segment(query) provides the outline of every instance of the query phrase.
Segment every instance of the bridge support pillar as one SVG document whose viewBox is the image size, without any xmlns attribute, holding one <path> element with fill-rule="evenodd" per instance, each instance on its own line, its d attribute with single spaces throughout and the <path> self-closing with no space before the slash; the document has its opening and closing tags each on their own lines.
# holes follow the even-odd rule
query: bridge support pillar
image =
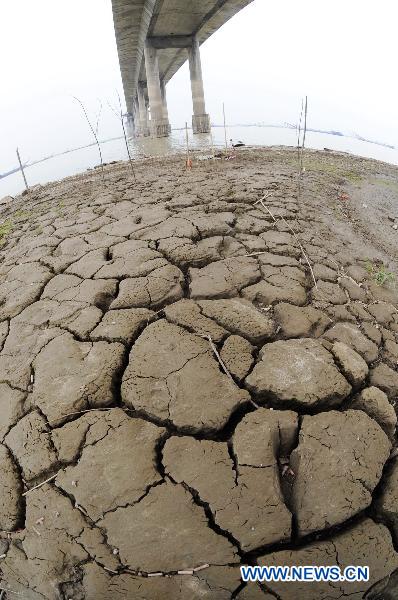
<svg viewBox="0 0 398 600">
<path fill-rule="evenodd" d="M 163 106 L 163 118 L 167 121 L 168 127 L 168 132 L 170 135 L 171 131 L 171 126 L 169 122 L 168 108 L 167 103 L 166 89 L 166 85 L 163 79 L 162 79 L 160 83 L 161 94 Z"/>
<path fill-rule="evenodd" d="M 133 137 L 135 134 L 136 121 L 135 120 L 135 112 L 128 112 L 123 118 L 125 117 L 126 130 L 129 137 Z"/>
<path fill-rule="evenodd" d="M 210 117 L 206 112 L 205 103 L 203 81 L 201 64 L 199 43 L 195 35 L 192 39 L 192 44 L 188 49 L 189 64 L 190 72 L 192 96 L 193 108 L 192 126 L 194 134 L 201 133 L 206 133 L 210 132 Z"/>
<path fill-rule="evenodd" d="M 145 87 L 143 83 L 139 81 L 137 92 L 138 123 L 138 125 L 136 128 L 136 136 L 146 136 L 150 135 L 150 132 L 148 122 L 148 110 L 146 102 L 145 91 Z"/>
<path fill-rule="evenodd" d="M 157 52 L 155 48 L 153 48 L 150 42 L 146 39 L 144 51 L 147 81 L 151 117 L 150 124 L 151 134 L 156 137 L 164 137 L 169 135 L 170 129 L 168 118 L 164 118 L 164 103 L 162 97 Z"/>
</svg>

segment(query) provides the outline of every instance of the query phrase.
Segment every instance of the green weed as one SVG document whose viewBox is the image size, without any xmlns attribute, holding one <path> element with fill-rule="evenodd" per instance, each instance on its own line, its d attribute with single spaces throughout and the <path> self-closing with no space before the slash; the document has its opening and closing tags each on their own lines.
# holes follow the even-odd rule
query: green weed
<svg viewBox="0 0 398 600">
<path fill-rule="evenodd" d="M 395 279 L 395 274 L 392 272 L 387 270 L 386 266 L 383 263 L 375 264 L 369 261 L 368 261 L 365 268 L 373 280 L 375 281 L 376 285 L 381 286 L 394 283 Z"/>
<path fill-rule="evenodd" d="M 13 229 L 13 225 L 11 221 L 8 220 L 1 224 L 0 225 L 0 245 L 2 245 L 5 243 L 6 239 L 9 234 Z"/>
</svg>

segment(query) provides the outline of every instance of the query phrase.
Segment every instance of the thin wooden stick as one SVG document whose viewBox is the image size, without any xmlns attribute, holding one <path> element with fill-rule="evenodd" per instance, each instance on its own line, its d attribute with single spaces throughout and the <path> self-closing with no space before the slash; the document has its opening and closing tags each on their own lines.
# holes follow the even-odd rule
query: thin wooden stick
<svg viewBox="0 0 398 600">
<path fill-rule="evenodd" d="M 298 178 L 298 200 L 301 196 L 302 182 L 302 175 L 304 171 L 303 161 L 305 144 L 307 128 L 308 100 L 308 96 L 305 96 L 305 100 L 302 100 L 302 105 L 301 109 L 299 129 L 298 146 L 298 171 L 299 169 Z M 301 119 L 302 121 L 303 110 L 304 112 L 304 121 L 302 141 L 300 144 Z"/>
<path fill-rule="evenodd" d="M 224 101 L 223 103 L 223 118 L 224 126 L 225 144 L 226 152 L 228 153 L 227 133 L 226 124 L 225 106 L 225 105 Z"/>
<path fill-rule="evenodd" d="M 192 163 L 190 157 L 189 145 L 188 126 L 187 122 L 185 123 L 186 139 L 187 157 L 186 165 L 187 169 L 190 169 L 192 167 Z"/>
<path fill-rule="evenodd" d="M 204 564 L 200 566 L 193 569 L 194 572 L 198 572 L 205 569 L 209 568 L 211 566 L 207 563 L 205 564 Z"/>
<path fill-rule="evenodd" d="M 57 477 L 58 473 L 55 474 L 43 482 L 31 488 L 22 494 L 22 496 L 25 496 L 32 491 L 37 489 L 43 486 L 51 481 Z"/>
<path fill-rule="evenodd" d="M 204 335 L 206 334 L 200 336 L 208 340 L 212 350 L 219 362 L 225 374 L 234 382 L 232 375 L 229 372 L 227 368 L 222 360 L 220 355 L 210 335 Z"/>
<path fill-rule="evenodd" d="M 306 95 L 305 99 L 304 118 L 304 125 L 303 138 L 302 145 L 301 164 L 301 171 L 303 168 L 303 156 L 305 145 L 306 136 L 307 128 L 307 123 L 308 103 L 308 98 Z"/>
<path fill-rule="evenodd" d="M 297 243 L 300 248 L 302 254 L 309 267 L 314 284 L 315 288 L 318 290 L 317 284 L 311 264 L 307 255 L 296 233 L 283 216 L 279 219 L 285 223 L 292 233 Z M 256 204 L 260 203 L 262 206 L 271 217 L 276 224 L 278 221 L 272 213 L 266 206 L 263 201 L 263 200 L 269 196 L 267 195 L 254 203 Z"/>
<path fill-rule="evenodd" d="M 17 147 L 16 151 L 20 168 L 24 181 L 27 191 L 29 188 L 24 171 L 20 156 L 18 148 Z"/>
<path fill-rule="evenodd" d="M 101 148 L 97 134 L 91 123 L 89 118 L 85 107 L 82 101 L 78 98 L 73 96 L 73 97 L 80 105 L 87 122 L 94 137 L 96 144 L 98 148 L 100 159 L 102 175 L 102 177 L 103 183 L 105 178 L 104 171 L 104 167 L 102 153 Z"/>
<path fill-rule="evenodd" d="M 128 158 L 131 170 L 133 174 L 135 182 L 137 181 L 135 171 L 133 164 L 129 146 L 123 117 L 123 113 L 121 100 L 119 92 L 117 91 L 120 113 L 120 119 L 122 127 L 125 143 L 128 156 Z"/>
<path fill-rule="evenodd" d="M 214 141 L 212 131 L 210 127 L 210 133 L 211 145 L 213 158 L 213 162 L 215 160 L 215 156 Z"/>
<path fill-rule="evenodd" d="M 228 370 L 219 353 L 210 335 L 207 335 L 204 334 L 199 336 L 202 337 L 208 340 L 212 350 L 216 357 L 221 367 L 224 372 L 232 382 L 235 386 L 235 382 L 232 376 Z M 259 405 L 255 403 L 251 398 L 250 402 L 255 408 L 259 408 Z"/>
<path fill-rule="evenodd" d="M 304 102 L 302 98 L 301 104 L 301 108 L 297 134 L 298 135 L 297 140 L 297 163 L 298 171 L 297 178 L 298 176 L 297 185 L 298 189 L 297 190 L 297 200 L 300 201 L 301 195 L 301 127 L 303 115 L 304 106 Z"/>
<path fill-rule="evenodd" d="M 300 115 L 299 121 L 297 129 L 297 155 L 298 163 L 300 163 L 300 149 L 301 131 L 301 127 L 303 112 L 303 99 L 302 99 Z"/>
<path fill-rule="evenodd" d="M 86 409 L 84 410 L 78 411 L 63 415 L 58 419 L 53 421 L 49 421 L 48 424 L 51 426 L 57 423 L 61 419 L 65 419 L 76 415 L 83 414 L 91 412 L 100 412 L 109 411 L 121 408 L 119 407 L 99 407 L 97 408 Z M 124 408 L 123 410 L 126 411 L 131 411 L 131 409 Z"/>
</svg>

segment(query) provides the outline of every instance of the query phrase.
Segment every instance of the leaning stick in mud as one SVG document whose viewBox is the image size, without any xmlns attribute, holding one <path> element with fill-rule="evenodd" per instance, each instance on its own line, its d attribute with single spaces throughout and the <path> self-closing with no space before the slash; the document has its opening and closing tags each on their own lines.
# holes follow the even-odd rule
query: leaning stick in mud
<svg viewBox="0 0 398 600">
<path fill-rule="evenodd" d="M 16 151 L 18 160 L 20 167 L 21 172 L 23 177 L 26 188 L 28 191 L 29 187 L 26 178 L 22 163 L 19 152 L 19 150 L 17 147 Z"/>
<path fill-rule="evenodd" d="M 306 95 L 304 100 L 303 98 L 301 105 L 300 117 L 298 126 L 297 131 L 298 135 L 297 144 L 298 176 L 298 190 L 297 197 L 299 201 L 301 196 L 302 180 L 302 176 L 304 168 L 303 165 L 303 160 L 307 128 L 308 101 L 308 97 Z M 304 116 L 304 123 L 302 128 L 302 126 L 303 114 Z M 302 133 L 302 140 L 300 139 Z"/>
<path fill-rule="evenodd" d="M 187 122 L 185 123 L 186 139 L 187 157 L 186 164 L 186 168 L 188 169 L 192 168 L 192 162 L 190 158 L 189 143 L 188 129 L 188 125 Z"/>
<path fill-rule="evenodd" d="M 225 103 L 223 103 L 223 119 L 224 127 L 225 145 L 226 152 L 228 155 L 228 150 L 227 135 L 226 122 L 225 107 Z"/>
<path fill-rule="evenodd" d="M 308 265 L 314 284 L 315 288 L 318 290 L 316 279 L 311 264 L 307 255 L 296 233 L 284 217 L 280 217 L 280 220 L 285 223 L 291 232 L 295 239 L 299 247 L 304 258 Z M 276 224 L 278 221 L 273 214 L 264 203 L 263 200 L 269 196 L 265 195 L 254 204 L 260 203 L 262 206 L 271 217 Z"/>
<path fill-rule="evenodd" d="M 210 138 L 211 142 L 212 154 L 213 161 L 215 161 L 215 154 L 214 141 L 212 131 L 210 126 Z"/>
<path fill-rule="evenodd" d="M 100 159 L 102 177 L 103 183 L 105 178 L 104 171 L 104 166 L 102 153 L 100 144 L 97 133 L 96 132 L 92 124 L 91 123 L 89 118 L 85 107 L 82 101 L 78 98 L 74 96 L 73 97 L 80 105 L 82 109 L 83 113 L 92 133 L 98 148 Z M 98 121 L 97 123 L 97 129 L 98 127 Z M 99 118 L 98 116 L 98 120 L 99 122 Z"/>
<path fill-rule="evenodd" d="M 303 99 L 302 99 L 300 115 L 299 120 L 297 127 L 297 158 L 299 165 L 300 163 L 300 149 L 301 131 L 301 127 L 303 112 Z"/>
<path fill-rule="evenodd" d="M 132 159 L 129 146 L 128 141 L 126 130 L 124 122 L 124 118 L 121 100 L 120 95 L 118 91 L 116 91 L 118 99 L 119 108 L 119 112 L 115 110 L 108 101 L 108 105 L 111 110 L 116 117 L 120 121 L 122 128 L 129 163 L 135 182 L 137 181 Z"/>
<path fill-rule="evenodd" d="M 305 96 L 304 118 L 304 126 L 302 143 L 301 152 L 301 174 L 303 171 L 303 158 L 305 146 L 306 137 L 307 129 L 307 124 L 308 104 L 308 98 L 309 97 Z"/>
</svg>

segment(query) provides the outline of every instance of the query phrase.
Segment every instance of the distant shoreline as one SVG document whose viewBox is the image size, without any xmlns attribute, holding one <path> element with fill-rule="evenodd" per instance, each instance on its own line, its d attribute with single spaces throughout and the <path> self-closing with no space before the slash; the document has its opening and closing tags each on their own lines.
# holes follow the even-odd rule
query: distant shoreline
<svg viewBox="0 0 398 600">
<path fill-rule="evenodd" d="M 312 128 L 308 128 L 307 132 L 317 133 L 339 137 L 354 139 L 379 146 L 394 150 L 398 150 L 398 146 L 365 138 L 358 134 L 350 135 L 334 130 L 325 130 Z M 97 142 L 94 142 L 80 146 L 67 149 L 63 151 L 46 156 L 23 165 L 25 169 L 60 156 L 86 149 L 95 146 Z M 241 124 L 239 123 L 226 126 L 229 128 L 233 128 L 237 127 L 248 128 L 252 127 L 263 128 L 296 129 L 296 125 L 288 123 L 280 124 L 269 124 L 262 122 L 257 123 Z M 0 175 L 0 180 L 10 176 L 20 171 L 19 165 L 10 170 Z M 100 140 L 100 144 L 105 144 L 114 141 L 123 139 L 122 135 Z M 212 128 L 224 128 L 223 124 L 212 124 Z M 186 127 L 176 127 L 171 130 L 178 131 L 183 131 Z"/>
</svg>

